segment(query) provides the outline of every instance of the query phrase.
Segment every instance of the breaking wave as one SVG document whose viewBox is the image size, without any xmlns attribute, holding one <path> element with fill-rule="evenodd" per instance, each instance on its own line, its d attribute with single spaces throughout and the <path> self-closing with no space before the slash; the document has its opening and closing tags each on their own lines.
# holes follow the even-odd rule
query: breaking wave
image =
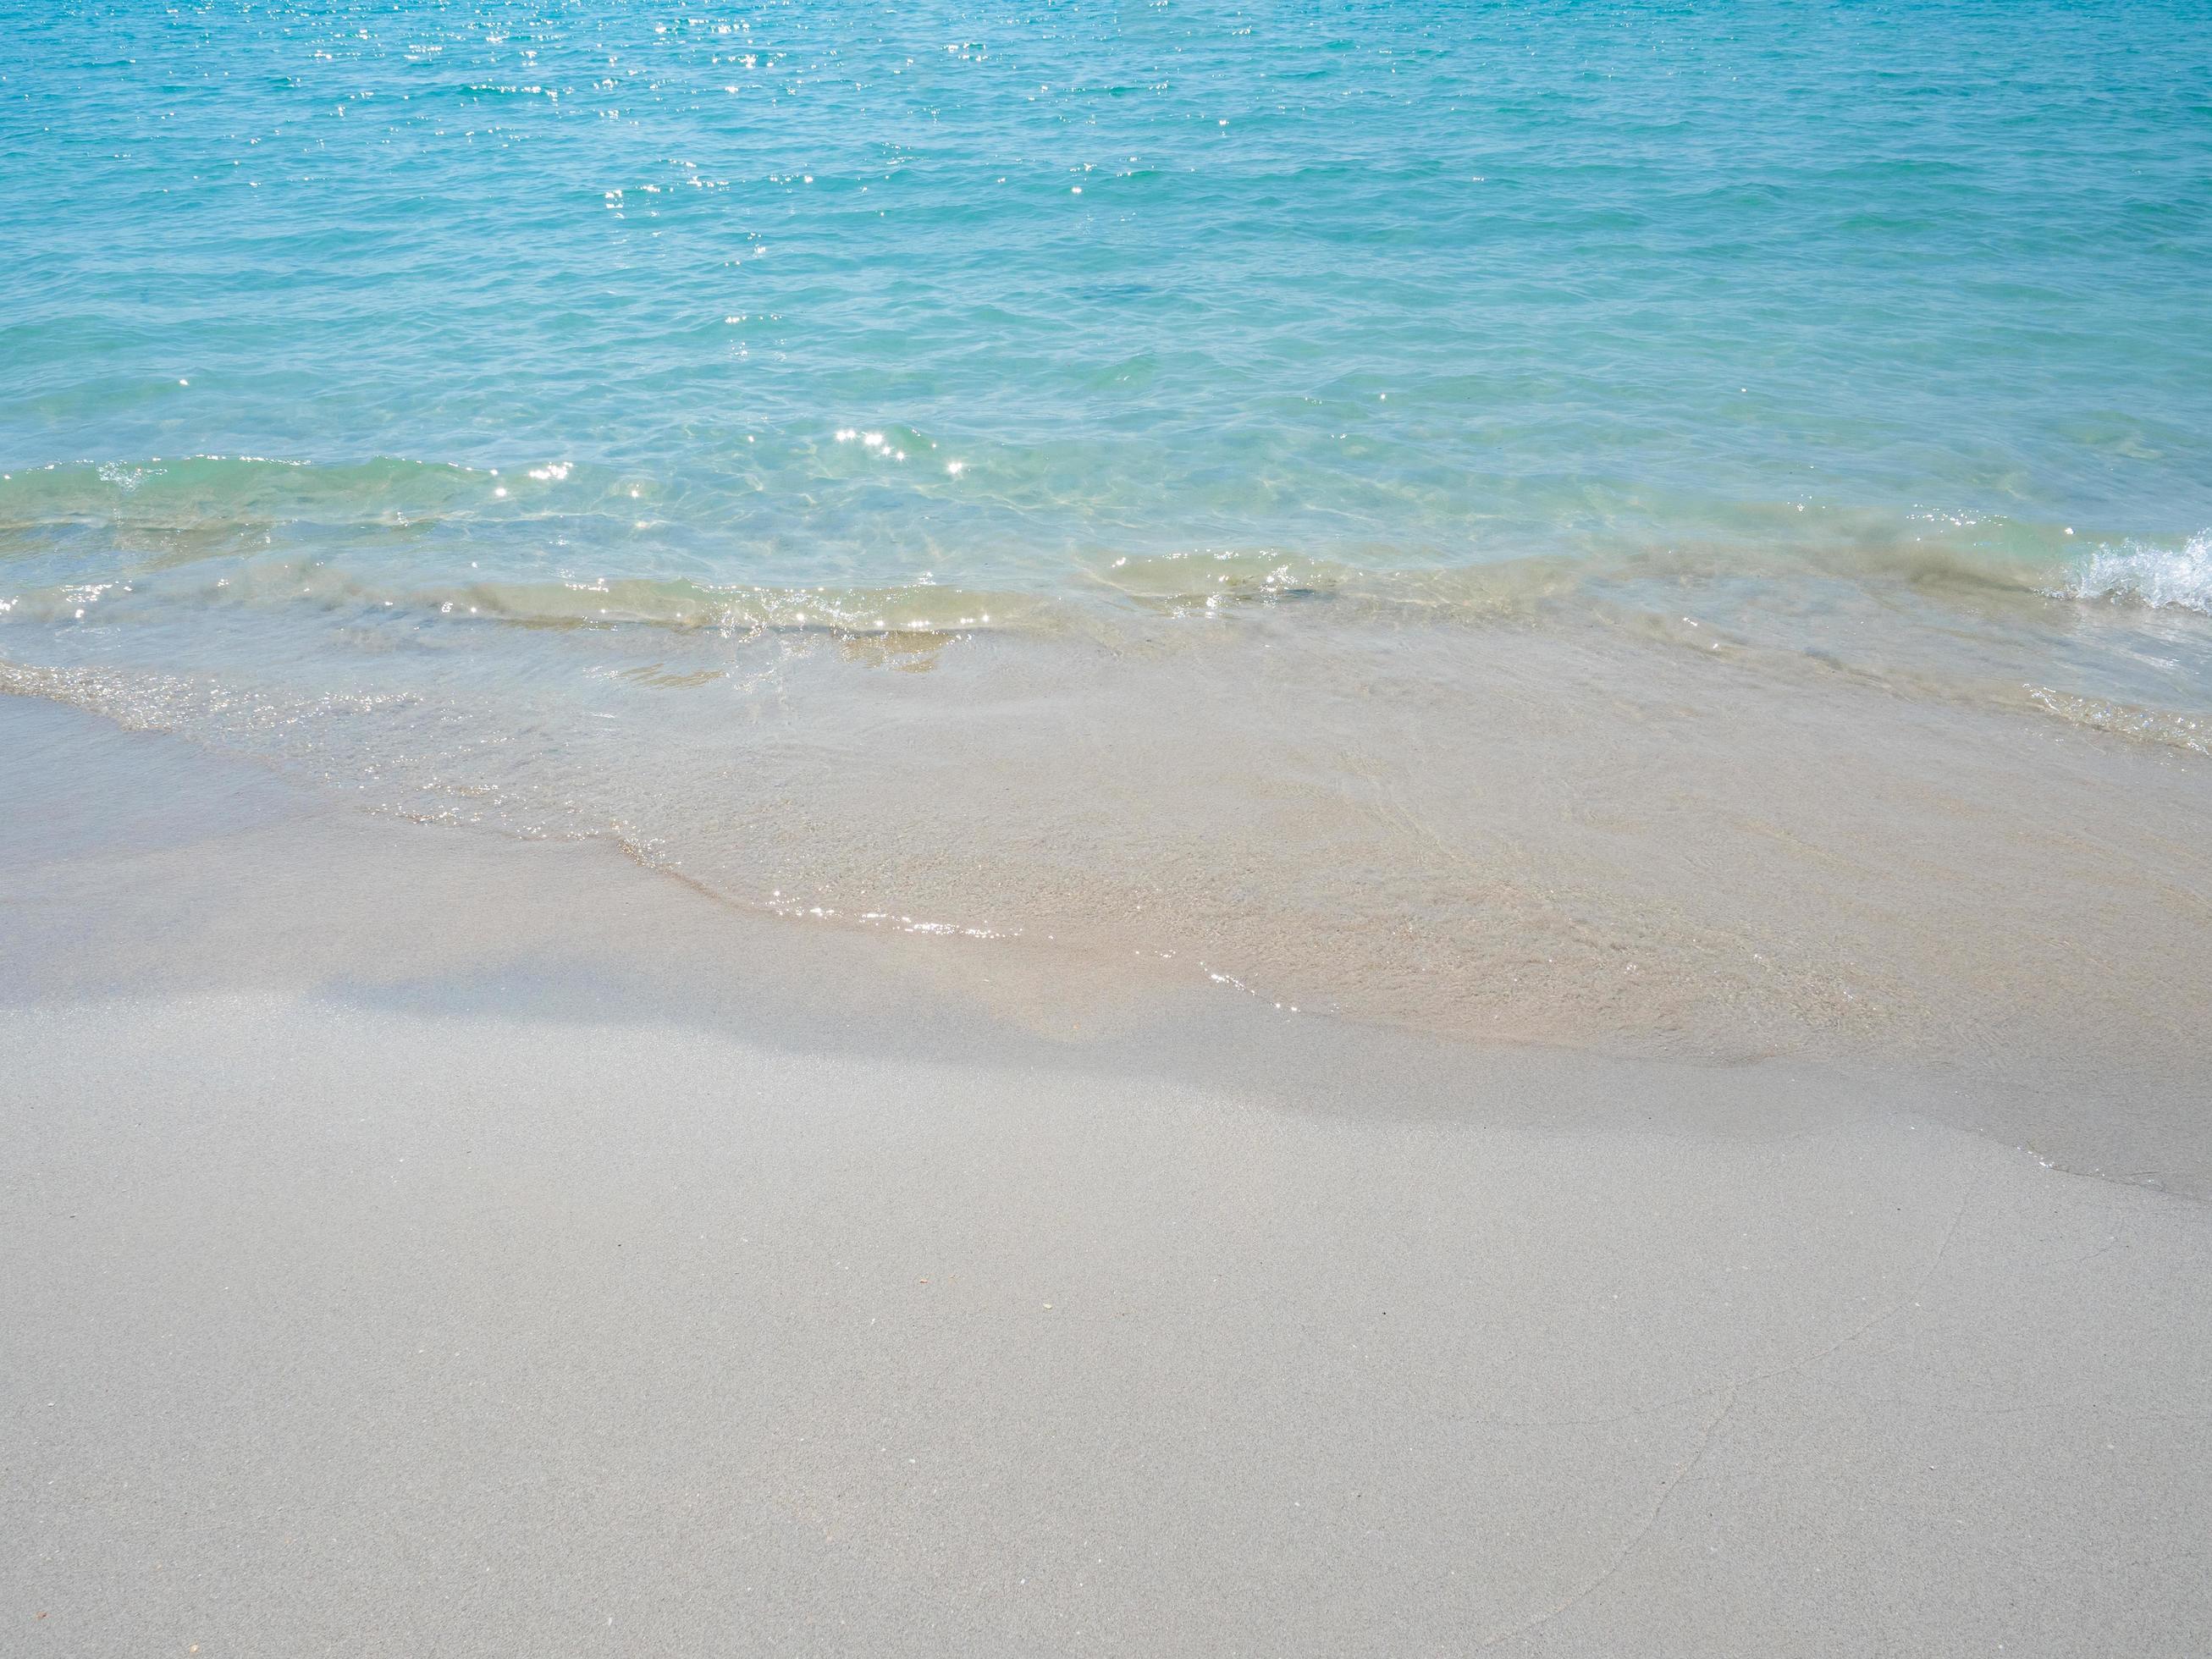
<svg viewBox="0 0 2212 1659">
<path fill-rule="evenodd" d="M 2063 591 L 2063 596 L 2080 599 L 2137 603 L 2154 608 L 2185 609 L 2212 616 L 2212 530 L 2192 536 L 2179 549 L 2133 542 L 2097 550 Z"/>
</svg>

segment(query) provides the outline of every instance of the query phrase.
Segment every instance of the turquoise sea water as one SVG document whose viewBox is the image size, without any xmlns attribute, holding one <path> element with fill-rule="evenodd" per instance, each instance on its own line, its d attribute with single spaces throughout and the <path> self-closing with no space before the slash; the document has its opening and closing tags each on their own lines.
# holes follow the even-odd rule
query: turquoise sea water
<svg viewBox="0 0 2212 1659">
<path fill-rule="evenodd" d="M 1166 957 L 1201 935 L 1230 978 L 1488 987 L 1578 960 L 1589 1006 L 1614 1018 L 1621 962 L 1774 960 L 1721 900 L 1741 873 L 1716 850 L 1654 916 L 1663 854 L 1724 846 L 1767 806 L 1736 797 L 1835 709 L 1830 744 L 1912 754 L 1929 788 L 2002 738 L 1929 712 L 1967 709 L 2203 764 L 2212 716 L 2212 9 L 2197 3 L 1068 5 L 0 4 L 0 683 L 307 765 L 390 807 L 543 833 L 608 834 L 738 898 L 985 934 L 1091 933 Z M 1454 914 L 1476 886 L 1496 902 L 1449 964 L 1404 918 Z M 1279 811 L 1279 870 L 1259 883 L 1215 843 Z M 1952 814 L 1999 823 L 2044 785 L 2023 770 Z M 1705 829 L 1686 830 L 1674 781 L 1710 763 Z M 1524 822 L 1505 822 L 1484 780 L 1528 766 Z M 1644 839 L 1568 860 L 1560 823 Z M 1960 893 L 1991 840 L 1926 859 Z M 1775 915 L 1816 882 L 1811 855 L 1773 881 Z M 1809 954 L 1791 1009 L 1843 981 Z M 1759 753 L 1683 738 L 1686 709 Z M 1755 845 L 1798 847 L 1880 786 L 1827 816 Z"/>
<path fill-rule="evenodd" d="M 2177 550 L 2212 522 L 2212 12 L 2197 4 L 1782 6 L 578 6 L 398 4 L 12 6 L 0 23 L 0 459 L 8 582 L 108 578 L 160 543 L 199 556 L 260 548 L 335 560 L 382 592 L 489 575 L 1055 590 L 1128 557 L 1229 550 L 1389 568 L 1796 538 L 1803 514 L 1846 518 L 1850 540 L 1976 525 L 1975 544 L 2048 559 L 2090 538 Z"/>
</svg>

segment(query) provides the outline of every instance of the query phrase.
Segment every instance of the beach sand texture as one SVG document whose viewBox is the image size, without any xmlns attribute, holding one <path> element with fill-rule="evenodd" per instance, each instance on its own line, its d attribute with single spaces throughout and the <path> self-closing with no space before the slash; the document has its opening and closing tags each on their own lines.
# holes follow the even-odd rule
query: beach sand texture
<svg viewBox="0 0 2212 1659">
<path fill-rule="evenodd" d="M 1771 1063 L 1716 1068 L 1528 1049 L 1465 1050 L 1217 999 L 1124 1004 L 1090 1034 L 1007 1018 L 899 965 L 900 945 L 738 915 L 597 845 L 530 845 L 362 817 L 168 739 L 8 699 L 8 786 L 25 803 L 64 768 L 82 807 L 9 814 L 0 1042 L 0 1327 L 9 1333 L 0 1571 L 11 1652 L 71 1654 L 886 1652 L 2185 1653 L 2212 1644 L 2212 1230 L 2198 1201 L 2064 1169 L 1961 1123 L 1981 1109 L 1941 1080 Z"/>
</svg>

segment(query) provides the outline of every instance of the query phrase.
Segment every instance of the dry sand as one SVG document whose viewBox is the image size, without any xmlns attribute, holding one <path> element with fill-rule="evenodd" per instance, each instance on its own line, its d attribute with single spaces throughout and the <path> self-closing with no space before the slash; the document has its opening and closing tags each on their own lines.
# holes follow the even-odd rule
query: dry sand
<svg viewBox="0 0 2212 1659">
<path fill-rule="evenodd" d="M 596 847 L 520 846 L 343 812 L 255 772 L 40 704 L 0 701 L 0 1650 L 27 1654 L 1000 1653 L 2179 1654 L 2212 1650 L 2212 1211 L 2193 1198 L 2052 1167 L 1994 1103 L 1938 1078 L 1447 1049 L 1213 998 L 1097 1006 L 1072 987 L 961 1000 L 900 959 L 931 942 L 857 939 L 732 915 Z M 2081 1126 L 2100 1158 L 2203 1169 L 2207 1126 L 2172 1114 L 2155 1123 Z M 1049 979 L 1049 963 L 1001 951 L 974 975 Z"/>
</svg>

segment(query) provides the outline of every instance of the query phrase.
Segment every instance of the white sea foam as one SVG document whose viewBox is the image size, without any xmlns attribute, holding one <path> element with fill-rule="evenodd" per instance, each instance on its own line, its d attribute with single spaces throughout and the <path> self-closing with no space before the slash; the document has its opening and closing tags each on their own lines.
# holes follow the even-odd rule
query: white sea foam
<svg viewBox="0 0 2212 1659">
<path fill-rule="evenodd" d="M 2060 597 L 2136 602 L 2155 608 L 2183 608 L 2212 615 L 2212 530 L 2191 536 L 2181 548 L 2162 547 L 2134 542 L 2097 550 L 2061 592 Z"/>
</svg>

